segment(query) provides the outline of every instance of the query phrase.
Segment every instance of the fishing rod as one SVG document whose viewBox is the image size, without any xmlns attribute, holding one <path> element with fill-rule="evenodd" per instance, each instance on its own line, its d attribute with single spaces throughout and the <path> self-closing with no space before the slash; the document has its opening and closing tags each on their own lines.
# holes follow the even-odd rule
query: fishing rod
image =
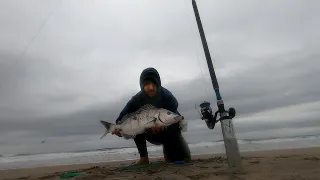
<svg viewBox="0 0 320 180">
<path fill-rule="evenodd" d="M 213 65 L 211 58 L 210 52 L 208 47 L 205 35 L 197 6 L 196 1 L 192 0 L 192 4 L 197 24 L 205 55 L 210 75 L 212 84 L 216 95 L 218 110 L 213 116 L 212 111 L 209 102 L 204 102 L 200 104 L 201 109 L 202 119 L 205 120 L 209 129 L 213 129 L 215 124 L 219 121 L 221 122 L 221 125 L 224 141 L 228 162 L 228 166 L 238 172 L 243 172 L 242 164 L 240 154 L 232 120 L 236 113 L 234 108 L 229 108 L 229 112 L 225 110 L 224 103 L 221 94 L 219 90 L 219 86 Z M 220 117 L 218 121 L 216 120 L 218 112 Z"/>
</svg>

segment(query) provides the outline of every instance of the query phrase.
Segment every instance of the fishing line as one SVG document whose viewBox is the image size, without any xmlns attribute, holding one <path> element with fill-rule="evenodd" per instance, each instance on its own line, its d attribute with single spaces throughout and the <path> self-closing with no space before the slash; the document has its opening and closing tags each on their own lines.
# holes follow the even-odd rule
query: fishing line
<svg viewBox="0 0 320 180">
<path fill-rule="evenodd" d="M 50 13 L 46 19 L 42 24 L 40 28 L 36 34 L 34 35 L 27 45 L 21 53 L 21 59 L 24 59 L 22 58 L 26 56 L 25 55 L 31 45 L 41 32 L 47 23 L 49 19 L 50 19 L 52 15 L 61 4 L 62 0 L 60 0 L 60 4 L 59 2 L 58 4 Z M 19 56 L 18 58 L 14 64 L 18 62 L 19 60 Z"/>
<path fill-rule="evenodd" d="M 198 64 L 201 74 L 202 78 L 200 79 L 202 79 L 202 83 L 205 90 L 205 93 L 208 100 L 209 98 L 209 94 L 206 86 L 205 83 L 206 82 L 204 76 L 201 66 L 201 64 L 198 54 L 198 49 L 197 51 L 196 46 L 192 43 L 194 47 L 193 49 L 196 49 L 196 51 L 195 51 L 198 62 Z M 189 13 L 188 10 L 187 2 L 186 1 L 188 0 L 184 0 L 187 14 L 188 14 L 188 18 L 186 19 L 188 19 L 190 31 L 188 32 L 190 32 L 190 36 L 191 36 L 194 42 L 196 42 L 194 35 L 193 37 L 194 33 L 193 35 L 192 31 L 191 18 Z"/>
</svg>

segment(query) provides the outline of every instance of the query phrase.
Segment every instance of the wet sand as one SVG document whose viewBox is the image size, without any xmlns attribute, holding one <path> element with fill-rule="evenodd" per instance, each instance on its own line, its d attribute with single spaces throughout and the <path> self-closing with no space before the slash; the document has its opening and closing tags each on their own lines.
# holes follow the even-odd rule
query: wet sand
<svg viewBox="0 0 320 180">
<path fill-rule="evenodd" d="M 123 170 L 122 168 L 130 165 L 133 161 L 114 162 L 76 165 L 70 165 L 22 169 L 17 169 L 0 171 L 0 179 L 24 179 L 33 180 L 37 179 L 46 180 L 56 180 L 60 179 L 60 175 L 65 172 L 72 171 L 77 171 L 83 174 L 69 179 L 98 180 L 102 179 L 115 180 L 143 179 L 148 180 L 204 180 L 208 179 L 223 180 L 262 180 L 266 179 L 279 180 L 320 180 L 320 148 L 305 148 L 303 149 L 296 149 L 278 150 L 254 152 L 241 152 L 243 166 L 245 171 L 244 173 L 231 173 L 228 169 L 227 160 L 224 154 L 217 154 L 193 156 L 193 160 L 189 163 L 183 164 L 165 164 L 162 159 L 152 159 L 150 163 L 155 163 L 156 166 L 139 169 Z"/>
</svg>

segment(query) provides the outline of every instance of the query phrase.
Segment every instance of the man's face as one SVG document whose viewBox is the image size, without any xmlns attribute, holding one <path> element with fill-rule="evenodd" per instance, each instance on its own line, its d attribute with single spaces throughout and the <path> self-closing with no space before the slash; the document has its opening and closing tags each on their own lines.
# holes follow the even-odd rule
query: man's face
<svg viewBox="0 0 320 180">
<path fill-rule="evenodd" d="M 153 97 L 155 96 L 157 91 L 157 87 L 156 84 L 151 81 L 146 81 L 144 84 L 144 90 L 147 94 L 148 96 Z"/>
</svg>

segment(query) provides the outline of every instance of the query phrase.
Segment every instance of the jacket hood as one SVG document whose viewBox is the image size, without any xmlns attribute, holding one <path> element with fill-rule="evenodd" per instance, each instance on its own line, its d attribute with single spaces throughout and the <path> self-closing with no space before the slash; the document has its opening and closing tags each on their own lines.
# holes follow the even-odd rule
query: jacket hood
<svg viewBox="0 0 320 180">
<path fill-rule="evenodd" d="M 144 69 L 141 74 L 140 77 L 140 87 L 143 92 L 143 81 L 147 79 L 149 79 L 153 80 L 156 84 L 158 88 L 158 91 L 160 91 L 161 87 L 161 81 L 160 76 L 158 72 L 155 68 L 150 67 L 145 69 Z"/>
</svg>

